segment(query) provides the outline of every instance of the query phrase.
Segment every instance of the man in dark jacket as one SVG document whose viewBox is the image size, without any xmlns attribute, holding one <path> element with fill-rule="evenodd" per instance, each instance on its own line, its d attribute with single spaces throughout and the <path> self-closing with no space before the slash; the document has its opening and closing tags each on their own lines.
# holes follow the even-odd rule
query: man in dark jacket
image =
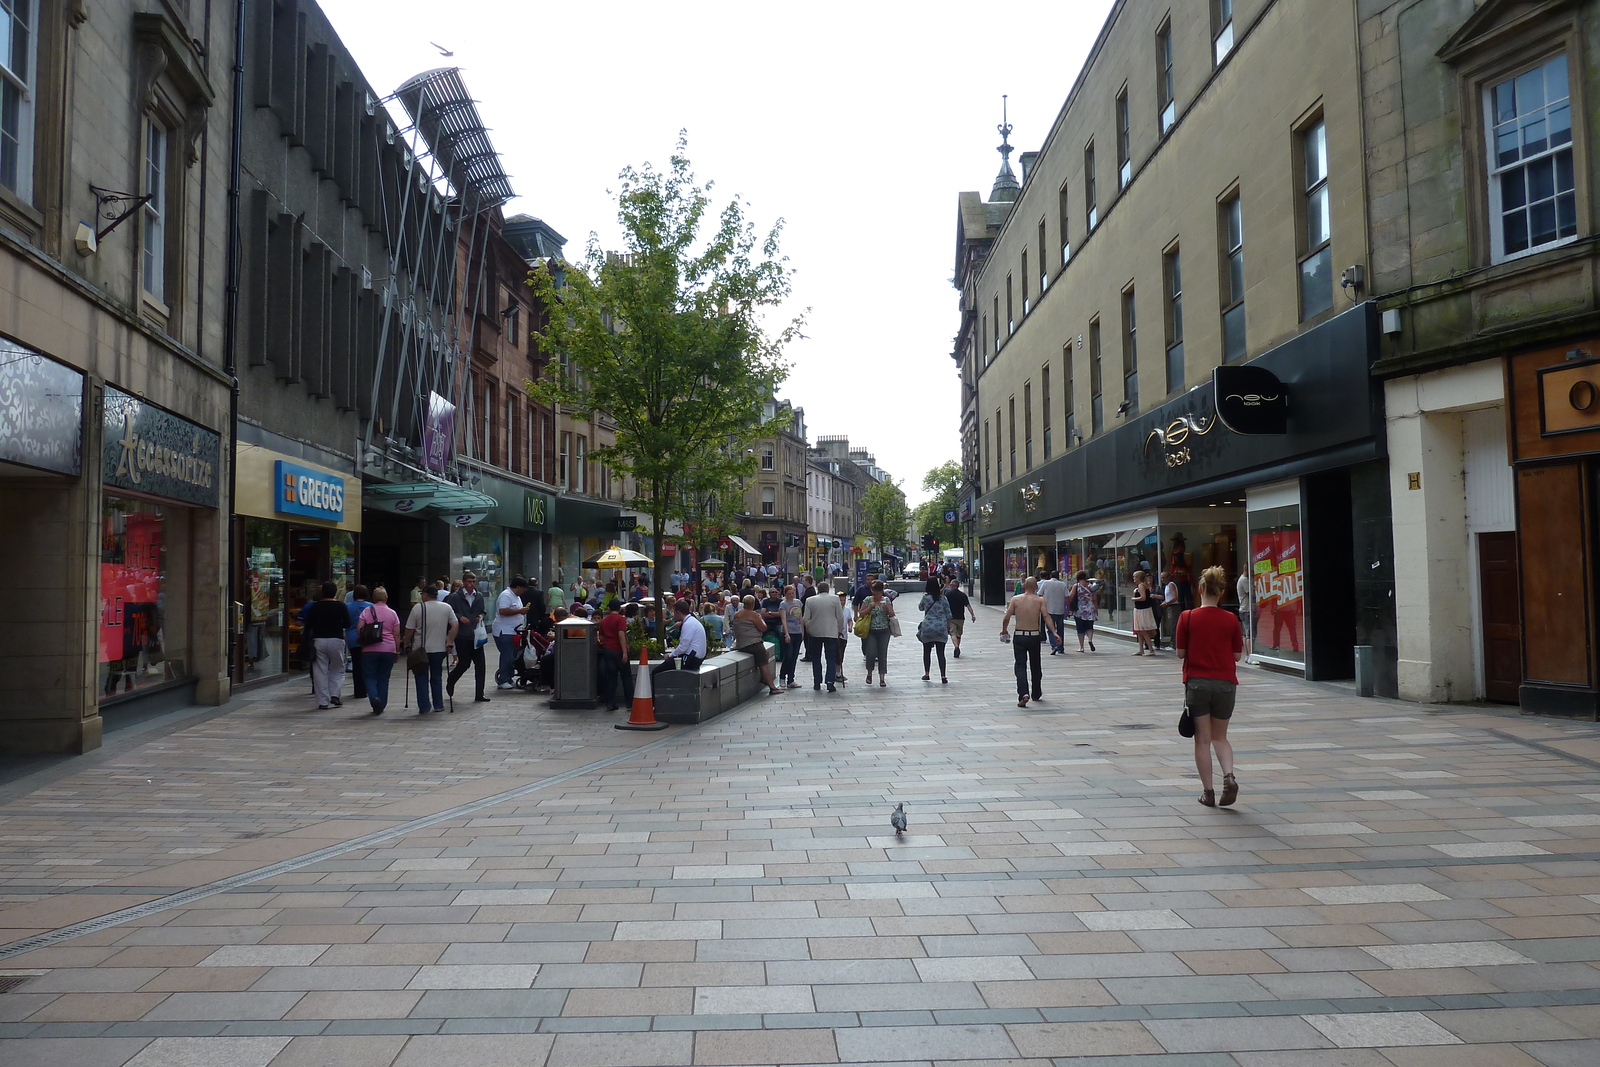
<svg viewBox="0 0 1600 1067">
<path fill-rule="evenodd" d="M 471 665 L 475 670 L 476 700 L 486 702 L 490 699 L 485 694 L 485 682 L 486 664 L 484 647 L 477 642 L 477 629 L 486 614 L 486 603 L 483 594 L 477 590 L 475 573 L 466 570 L 462 576 L 462 586 L 446 598 L 445 602 L 457 616 L 458 626 L 456 641 L 457 664 L 447 678 L 447 691 L 452 695 L 457 682 Z"/>
<path fill-rule="evenodd" d="M 332 581 L 321 584 L 321 599 L 309 604 L 305 611 L 302 648 L 308 638 L 315 655 L 313 670 L 314 688 L 320 710 L 341 705 L 340 693 L 344 675 L 344 659 L 349 618 L 346 606 L 337 598 L 338 588 Z"/>
</svg>

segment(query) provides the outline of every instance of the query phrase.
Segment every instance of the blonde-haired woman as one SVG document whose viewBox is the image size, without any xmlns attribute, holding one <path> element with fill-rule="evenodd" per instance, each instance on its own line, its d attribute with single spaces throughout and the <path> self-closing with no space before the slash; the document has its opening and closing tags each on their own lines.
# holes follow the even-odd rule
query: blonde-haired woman
<svg viewBox="0 0 1600 1067">
<path fill-rule="evenodd" d="M 891 634 L 891 627 L 895 612 L 891 601 L 885 599 L 883 582 L 875 580 L 871 583 L 870 594 L 857 611 L 858 617 L 866 616 L 870 619 L 866 635 L 861 639 L 866 667 L 866 684 L 871 685 L 875 666 L 879 675 L 879 687 L 886 687 L 887 662 L 886 658 Z"/>
<path fill-rule="evenodd" d="M 1155 655 L 1152 639 L 1152 635 L 1156 628 L 1154 608 L 1151 598 L 1152 591 L 1148 575 L 1142 571 L 1135 571 L 1132 576 L 1134 588 L 1131 600 L 1133 607 L 1132 626 L 1138 641 L 1138 651 L 1132 655 L 1140 656 Z"/>
<path fill-rule="evenodd" d="M 1221 566 L 1208 567 L 1200 577 L 1201 606 L 1180 614 L 1173 643 L 1181 662 L 1186 704 L 1195 726 L 1195 760 L 1203 791 L 1198 802 L 1205 806 L 1230 806 L 1236 800 L 1239 788 L 1234 775 L 1234 753 L 1226 733 L 1234 711 L 1237 686 L 1236 665 L 1243 652 L 1242 632 L 1237 616 L 1218 606 L 1226 588 L 1226 573 Z M 1220 802 L 1213 791 L 1212 750 L 1223 771 L 1223 788 Z"/>
<path fill-rule="evenodd" d="M 371 592 L 373 604 L 361 612 L 357 620 L 358 641 L 362 625 L 375 623 L 379 626 L 380 640 L 373 644 L 360 645 L 362 674 L 373 715 L 382 715 L 387 706 L 390 680 L 396 656 L 400 621 L 397 614 L 389 607 L 387 589 L 378 585 Z"/>
</svg>

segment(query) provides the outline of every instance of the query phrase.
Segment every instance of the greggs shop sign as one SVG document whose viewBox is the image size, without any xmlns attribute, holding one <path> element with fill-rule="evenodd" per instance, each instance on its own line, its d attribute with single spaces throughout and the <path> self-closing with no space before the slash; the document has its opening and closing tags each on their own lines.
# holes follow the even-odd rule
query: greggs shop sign
<svg viewBox="0 0 1600 1067">
<path fill-rule="evenodd" d="M 345 480 L 341 477 L 284 460 L 277 460 L 274 467 L 275 478 L 274 509 L 276 513 L 312 518 L 338 523 L 344 519 Z"/>
</svg>

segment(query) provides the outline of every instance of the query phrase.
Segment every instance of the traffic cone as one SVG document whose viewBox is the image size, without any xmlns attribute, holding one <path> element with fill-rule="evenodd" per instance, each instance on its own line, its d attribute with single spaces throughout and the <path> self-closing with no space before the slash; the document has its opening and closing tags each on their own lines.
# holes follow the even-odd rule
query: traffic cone
<svg viewBox="0 0 1600 1067">
<path fill-rule="evenodd" d="M 641 648 L 638 676 L 634 679 L 634 695 L 628 722 L 615 724 L 614 728 L 621 730 L 632 730 L 649 731 L 665 729 L 668 723 L 656 721 L 648 658 L 648 649 Z"/>
</svg>

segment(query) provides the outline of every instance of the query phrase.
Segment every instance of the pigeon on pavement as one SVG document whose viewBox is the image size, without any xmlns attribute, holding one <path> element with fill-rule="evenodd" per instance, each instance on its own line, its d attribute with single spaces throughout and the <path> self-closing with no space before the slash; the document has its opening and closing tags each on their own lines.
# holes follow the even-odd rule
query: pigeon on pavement
<svg viewBox="0 0 1600 1067">
<path fill-rule="evenodd" d="M 903 834 L 907 826 L 907 820 L 904 808 L 903 803 L 899 803 L 891 814 L 890 818 L 890 822 L 896 831 L 897 835 Z"/>
</svg>

